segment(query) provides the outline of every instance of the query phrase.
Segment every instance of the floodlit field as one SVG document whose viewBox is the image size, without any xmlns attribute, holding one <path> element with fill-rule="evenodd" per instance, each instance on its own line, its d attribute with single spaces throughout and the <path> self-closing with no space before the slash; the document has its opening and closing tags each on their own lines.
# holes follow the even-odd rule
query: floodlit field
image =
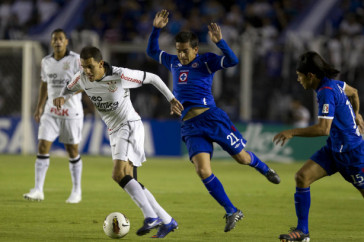
<svg viewBox="0 0 364 242">
<path fill-rule="evenodd" d="M 293 200 L 295 188 L 293 176 L 295 172 L 303 163 L 287 164 L 269 163 L 281 176 L 283 182 L 279 185 L 273 185 L 252 168 L 229 161 L 216 161 L 212 163 L 215 175 L 219 177 L 233 203 L 244 212 L 245 218 L 237 224 L 235 229 L 227 233 L 223 232 L 225 222 L 223 218 L 224 210 L 212 199 L 195 173 L 193 166 L 185 159 L 152 158 L 138 171 L 139 181 L 145 185 L 155 196 L 159 202 L 179 223 L 179 229 L 167 236 L 165 241 L 252 241 L 257 242 L 278 241 L 278 234 L 286 232 L 292 226 L 296 226 L 296 219 Z M 123 241 L 150 241 L 154 231 L 142 237 L 136 236 L 136 230 L 142 225 L 143 215 L 131 199 L 111 178 L 112 161 L 110 157 L 83 156 L 84 167 L 82 183 L 83 199 L 80 204 L 65 204 L 71 189 L 71 181 L 67 159 L 52 157 L 45 184 L 45 200 L 41 202 L 31 202 L 23 199 L 22 194 L 28 192 L 34 184 L 34 156 L 22 156 L 0 155 L 0 241 L 109 241 L 102 231 L 103 220 L 107 214 L 116 211 L 124 212 L 131 222 L 131 230 Z M 364 204 L 361 195 L 349 183 L 345 182 L 341 176 L 337 174 L 314 184 L 311 188 L 312 201 L 311 205 L 310 222 L 311 241 L 364 241 Z"/>
</svg>

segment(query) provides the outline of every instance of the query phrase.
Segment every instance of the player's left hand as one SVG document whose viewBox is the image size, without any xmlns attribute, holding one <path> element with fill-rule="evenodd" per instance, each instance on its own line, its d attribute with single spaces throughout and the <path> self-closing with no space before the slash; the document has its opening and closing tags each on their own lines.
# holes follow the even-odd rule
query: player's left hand
<svg viewBox="0 0 364 242">
<path fill-rule="evenodd" d="M 219 42 L 222 38 L 221 28 L 215 23 L 210 23 L 208 26 L 209 31 L 208 33 L 210 37 L 211 40 L 215 43 Z"/>
<path fill-rule="evenodd" d="M 292 130 L 286 130 L 284 131 L 283 131 L 274 136 L 273 140 L 273 144 L 274 142 L 277 146 L 280 142 L 282 147 L 287 141 L 293 137 L 293 135 L 291 131 Z"/>
<path fill-rule="evenodd" d="M 179 116 L 181 116 L 182 112 L 184 109 L 182 104 L 175 98 L 170 101 L 171 107 L 171 111 L 170 113 L 171 115 L 176 114 Z"/>
<path fill-rule="evenodd" d="M 58 107 L 57 108 L 57 110 L 60 110 L 62 106 L 65 102 L 65 101 L 64 97 L 58 97 L 54 99 L 53 102 L 54 106 Z"/>
</svg>

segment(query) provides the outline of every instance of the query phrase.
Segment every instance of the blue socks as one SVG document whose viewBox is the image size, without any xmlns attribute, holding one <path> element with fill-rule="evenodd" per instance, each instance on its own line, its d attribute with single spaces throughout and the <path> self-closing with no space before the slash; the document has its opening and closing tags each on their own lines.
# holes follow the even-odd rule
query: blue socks
<svg viewBox="0 0 364 242">
<path fill-rule="evenodd" d="M 257 170 L 262 174 L 264 175 L 268 172 L 269 168 L 266 164 L 259 159 L 255 154 L 249 151 L 245 151 L 251 156 L 251 164 L 250 162 L 249 166 L 253 167 Z"/>
<path fill-rule="evenodd" d="M 297 229 L 301 230 L 305 234 L 309 233 L 308 226 L 308 218 L 311 200 L 310 195 L 310 187 L 306 188 L 300 188 L 296 187 L 296 192 L 294 195 L 296 213 L 298 220 Z"/>
<path fill-rule="evenodd" d="M 223 206 L 226 211 L 227 214 L 231 214 L 237 211 L 237 208 L 232 204 L 230 200 L 226 194 L 222 185 L 218 178 L 213 174 L 207 178 L 203 180 L 202 180 L 207 189 L 212 197 L 222 206 Z"/>
</svg>

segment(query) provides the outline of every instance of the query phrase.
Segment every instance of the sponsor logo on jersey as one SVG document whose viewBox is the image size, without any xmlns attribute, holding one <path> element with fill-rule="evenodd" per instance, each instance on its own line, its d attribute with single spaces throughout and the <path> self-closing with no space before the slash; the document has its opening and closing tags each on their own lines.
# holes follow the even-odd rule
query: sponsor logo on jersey
<svg viewBox="0 0 364 242">
<path fill-rule="evenodd" d="M 322 109 L 322 113 L 324 113 L 328 114 L 329 112 L 329 104 L 324 104 Z"/>
<path fill-rule="evenodd" d="M 63 65 L 63 70 L 69 70 L 70 68 L 70 63 L 69 62 L 65 62 Z"/>
<path fill-rule="evenodd" d="M 180 71 L 178 83 L 181 84 L 185 84 L 187 83 L 188 75 L 189 71 Z"/>
<path fill-rule="evenodd" d="M 59 116 L 69 116 L 68 111 L 68 109 L 64 109 L 58 110 L 57 108 L 53 107 L 52 107 L 50 111 L 50 112 L 55 114 Z"/>
<path fill-rule="evenodd" d="M 118 88 L 116 85 L 116 81 L 110 81 L 106 83 L 109 85 L 108 90 L 111 92 L 115 92 Z"/>
<path fill-rule="evenodd" d="M 191 65 L 193 67 L 191 68 L 196 68 L 200 65 L 196 62 Z"/>
<path fill-rule="evenodd" d="M 131 77 L 128 77 L 123 74 L 121 75 L 121 79 L 123 79 L 127 81 L 134 82 L 140 84 L 142 83 L 142 81 Z"/>
<path fill-rule="evenodd" d="M 102 112 L 106 112 L 116 110 L 118 108 L 119 104 L 119 102 L 118 101 L 114 102 L 103 102 L 103 101 L 102 97 L 98 96 L 89 96 L 90 99 L 98 110 L 98 111 Z"/>
</svg>

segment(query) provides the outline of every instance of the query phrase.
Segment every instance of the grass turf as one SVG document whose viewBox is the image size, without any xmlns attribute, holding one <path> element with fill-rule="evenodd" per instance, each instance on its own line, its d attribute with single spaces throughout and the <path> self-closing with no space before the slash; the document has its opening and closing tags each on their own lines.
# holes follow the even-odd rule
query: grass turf
<svg viewBox="0 0 364 242">
<path fill-rule="evenodd" d="M 224 211 L 210 196 L 197 176 L 191 163 L 185 159 L 161 158 L 151 158 L 138 171 L 138 178 L 154 195 L 158 201 L 179 223 L 179 229 L 167 236 L 164 240 L 171 241 L 252 241 L 257 242 L 278 241 L 278 235 L 287 232 L 289 227 L 297 225 L 293 199 L 295 189 L 294 174 L 303 163 L 284 164 L 276 163 L 267 163 L 280 174 L 282 181 L 279 185 L 270 184 L 266 179 L 253 169 L 247 166 L 241 166 L 231 161 L 212 161 L 213 172 L 220 180 L 233 203 L 244 212 L 245 218 L 237 224 L 236 228 L 228 233 L 223 232 L 225 224 Z M 34 156 L 0 155 L 0 241 L 109 241 L 102 229 L 103 220 L 107 214 L 116 211 L 124 212 L 131 222 L 131 229 L 128 235 L 121 239 L 127 241 L 152 241 L 151 237 L 156 231 L 141 237 L 135 234 L 137 229 L 142 225 L 143 215 L 127 194 L 111 179 L 112 162 L 110 157 L 83 156 L 83 175 L 82 179 L 83 199 L 80 204 L 65 204 L 72 187 L 67 158 L 52 157 L 45 183 L 45 200 L 41 202 L 31 202 L 23 199 L 21 195 L 34 186 Z M 359 192 L 357 191 L 339 175 L 335 175 L 321 180 L 311 186 L 310 232 L 312 241 L 364 241 L 363 219 L 364 215 L 363 200 Z"/>
</svg>

